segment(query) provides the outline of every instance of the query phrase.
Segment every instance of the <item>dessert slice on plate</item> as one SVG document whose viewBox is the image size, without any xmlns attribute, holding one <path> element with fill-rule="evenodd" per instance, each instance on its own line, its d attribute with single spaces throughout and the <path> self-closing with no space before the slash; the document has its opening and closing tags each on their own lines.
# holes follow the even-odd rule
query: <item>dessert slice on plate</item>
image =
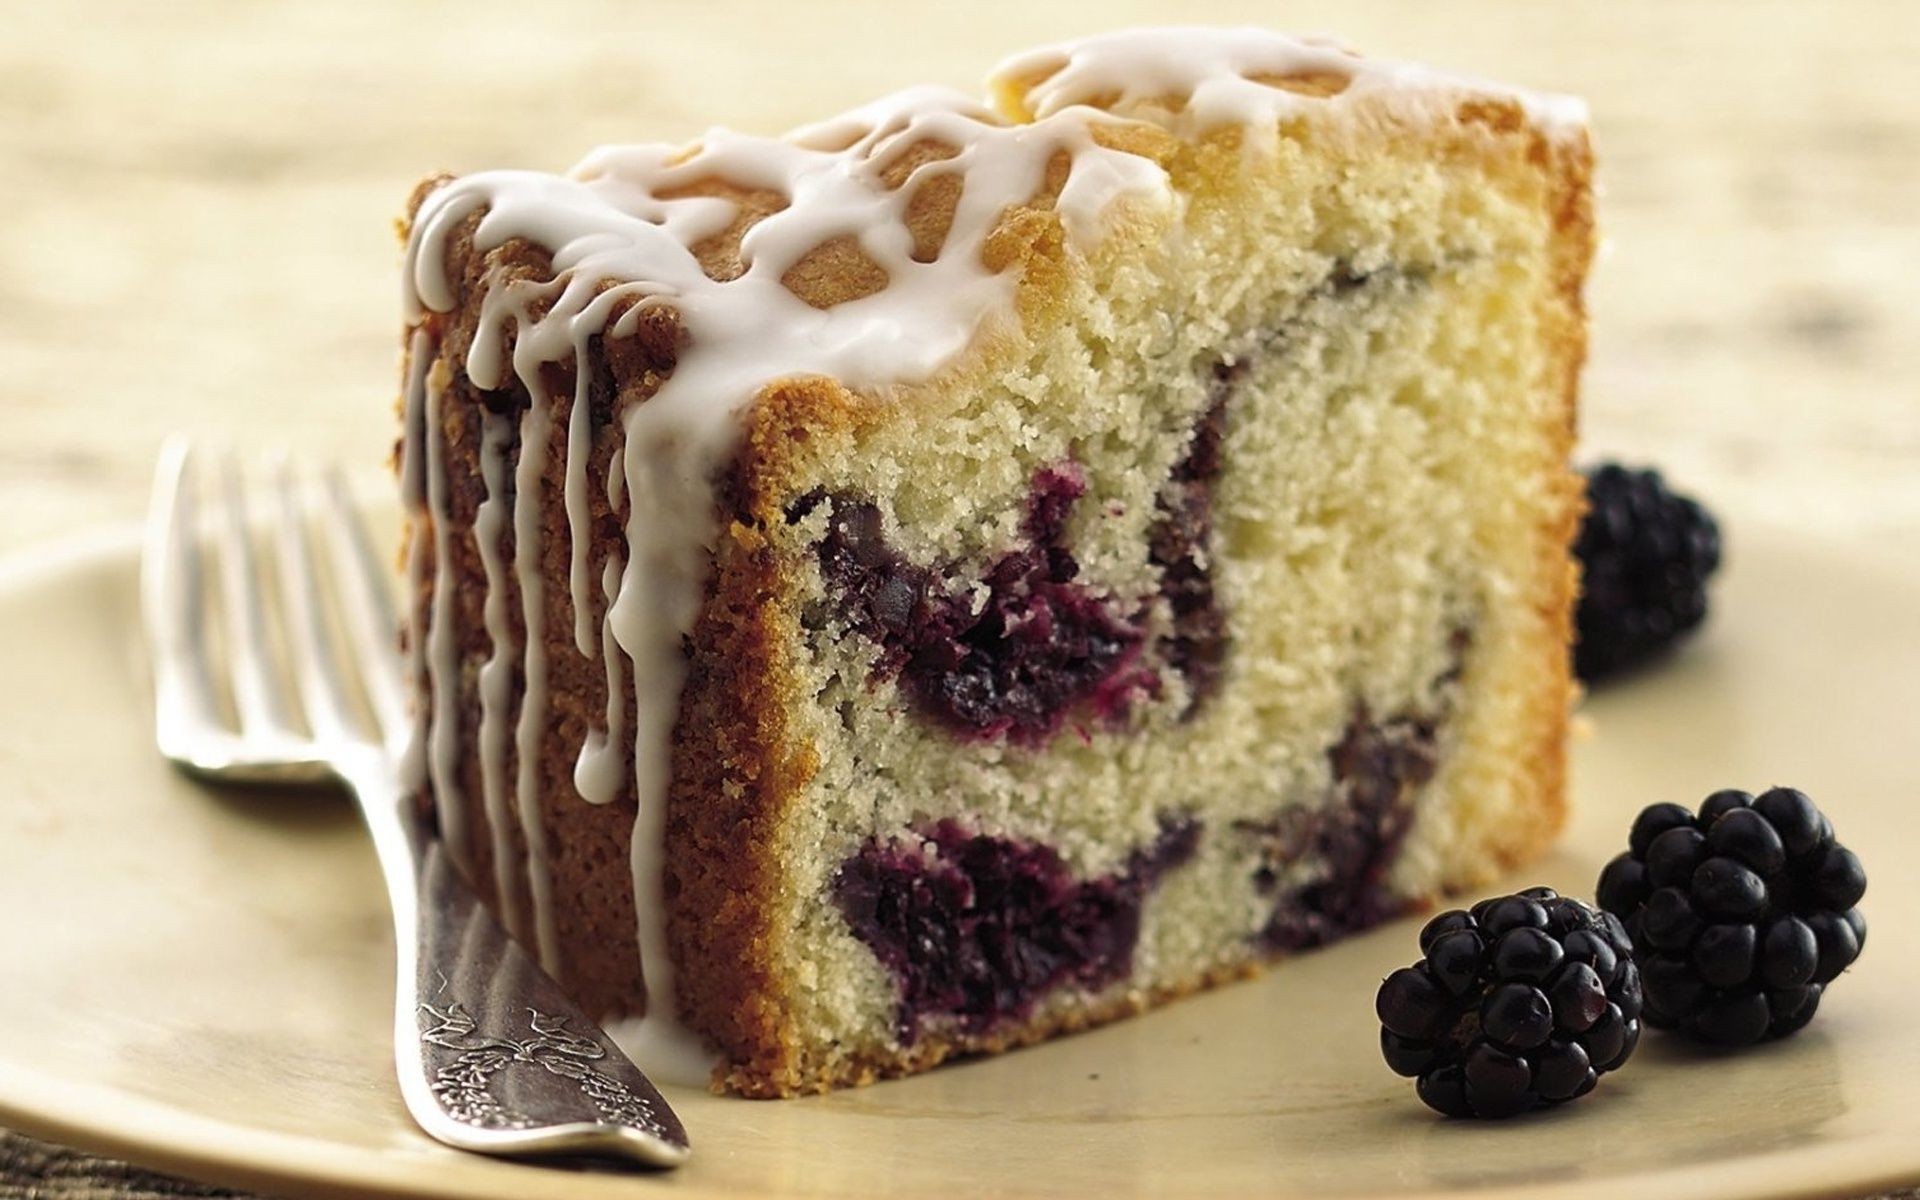
<svg viewBox="0 0 1920 1200">
<path fill-rule="evenodd" d="M 727 1089 L 776 1096 L 897 1074 L 1128 1014 L 1484 880 L 1543 847 L 1561 821 L 1577 479 L 1567 465 L 1584 334 L 1581 288 L 1592 245 L 1588 150 L 1578 107 L 1251 29 L 1116 33 L 1021 55 L 999 68 L 988 99 L 915 89 L 775 140 L 716 130 L 692 145 L 607 147 L 563 177 L 505 171 L 428 182 L 411 212 L 404 485 L 410 506 L 421 789 L 448 844 L 542 958 L 597 1012 L 642 1014 L 640 1062 L 658 1068 L 653 1035 L 700 1047 Z"/>
</svg>

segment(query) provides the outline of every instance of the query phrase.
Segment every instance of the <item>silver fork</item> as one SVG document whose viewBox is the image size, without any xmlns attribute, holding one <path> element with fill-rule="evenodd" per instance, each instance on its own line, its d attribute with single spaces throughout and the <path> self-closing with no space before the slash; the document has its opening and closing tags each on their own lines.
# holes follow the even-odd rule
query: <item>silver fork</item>
<svg viewBox="0 0 1920 1200">
<path fill-rule="evenodd" d="M 195 457 L 186 441 L 175 440 L 161 453 L 143 561 L 143 606 L 155 677 L 157 741 L 162 754 L 191 775 L 208 781 L 260 785 L 342 783 L 352 792 L 371 833 L 390 896 L 398 956 L 394 1059 L 405 1104 L 424 1132 L 459 1149 L 511 1156 L 588 1155 L 671 1168 L 690 1154 L 686 1131 L 655 1087 L 500 927 L 432 838 L 402 779 L 410 732 L 389 577 L 338 474 L 302 483 L 284 463 L 275 474 L 271 536 L 275 586 L 270 588 L 256 549 L 240 472 L 231 458 L 222 458 L 209 538 L 198 516 Z M 207 603 L 206 541 L 216 546 L 221 589 L 217 618 Z M 216 645 L 223 647 L 234 719 L 227 721 L 217 685 Z M 343 653 L 336 628 L 344 630 L 353 651 Z"/>
</svg>

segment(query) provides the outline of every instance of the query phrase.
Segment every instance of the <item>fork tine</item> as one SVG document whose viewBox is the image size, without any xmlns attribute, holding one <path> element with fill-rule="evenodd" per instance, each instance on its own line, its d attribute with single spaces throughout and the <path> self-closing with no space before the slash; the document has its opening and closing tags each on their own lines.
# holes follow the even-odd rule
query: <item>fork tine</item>
<svg viewBox="0 0 1920 1200">
<path fill-rule="evenodd" d="M 143 547 L 141 584 L 143 617 L 153 661 L 157 740 L 164 755 L 185 758 L 192 738 L 223 727 L 208 670 L 204 614 L 204 571 L 193 494 L 194 460 L 190 441 L 177 435 L 165 441 L 156 469 L 153 495 Z"/>
<path fill-rule="evenodd" d="M 216 523 L 216 536 L 221 549 L 226 616 L 229 630 L 228 653 L 235 705 L 243 737 L 265 734 L 300 741 L 305 737 L 294 725 L 274 668 L 275 656 L 269 639 L 267 614 L 262 598 L 262 580 L 248 524 L 245 490 L 236 460 L 229 454 L 221 460 L 221 481 L 224 498 L 222 519 Z"/>
<path fill-rule="evenodd" d="M 308 515 L 291 462 L 283 458 L 276 464 L 275 479 L 278 513 L 276 556 L 287 617 L 286 626 L 296 682 L 313 733 L 324 742 L 352 737 L 355 723 L 350 688 L 326 615 L 326 599 L 307 525 Z"/>
<path fill-rule="evenodd" d="M 399 622 L 388 573 L 375 550 L 363 516 L 336 467 L 324 475 L 328 519 L 324 523 L 332 548 L 345 624 L 354 643 L 356 661 L 364 665 L 362 677 L 383 735 L 391 745 L 409 735 L 410 724 L 398 648 Z"/>
</svg>

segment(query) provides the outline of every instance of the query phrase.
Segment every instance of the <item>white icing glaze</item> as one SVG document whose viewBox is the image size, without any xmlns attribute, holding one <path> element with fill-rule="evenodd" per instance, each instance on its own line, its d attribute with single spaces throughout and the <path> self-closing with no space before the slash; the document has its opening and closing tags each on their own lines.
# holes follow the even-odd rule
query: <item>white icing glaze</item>
<svg viewBox="0 0 1920 1200">
<path fill-rule="evenodd" d="M 982 248 L 1004 213 L 1039 193 L 1049 161 L 1065 151 L 1070 173 L 1055 203 L 1073 252 L 1091 247 L 1118 201 L 1161 206 L 1174 201 L 1163 171 L 1148 159 L 1099 145 L 1096 129 L 1140 115 L 1187 135 L 1226 122 L 1267 126 L 1316 104 L 1336 112 L 1367 96 L 1419 106 L 1473 92 L 1517 99 L 1544 130 L 1568 129 L 1584 116 L 1575 103 L 1532 97 L 1406 65 L 1365 61 L 1332 43 L 1246 30 L 1184 29 L 1107 34 L 1009 59 L 994 76 L 1014 118 L 952 89 L 911 89 L 776 140 L 714 130 L 690 148 L 644 145 L 597 149 L 566 176 L 507 171 L 469 175 L 429 195 L 415 218 L 405 282 L 409 321 L 456 305 L 446 262 L 450 237 L 477 213 L 473 246 L 480 254 L 521 239 L 551 256 L 552 279 L 497 282 L 486 291 L 465 368 L 480 387 L 503 386 L 506 356 L 537 410 L 549 404 L 541 368 L 587 362 L 593 337 L 631 337 L 650 308 L 671 308 L 685 336 L 676 367 L 653 396 L 620 412 L 625 442 L 605 484 L 612 507 L 626 506 L 625 551 L 611 553 L 599 584 L 608 604 L 597 632 L 590 617 L 589 372 L 577 369 L 566 443 L 565 483 L 575 644 L 589 658 L 600 651 L 608 677 L 608 709 L 603 729 L 589 732 L 574 771 L 579 794 L 597 804 L 616 797 L 630 761 L 637 800 L 631 866 L 649 1014 L 627 1040 L 650 1071 L 696 1047 L 672 1018 L 661 864 L 670 741 L 684 679 L 683 642 L 697 617 L 717 523 L 714 482 L 735 451 L 741 413 L 765 386 L 786 376 L 821 375 L 870 393 L 931 376 L 1009 312 L 1015 280 L 985 268 Z M 788 290 L 782 277 L 824 242 L 850 236 L 889 279 L 881 292 L 819 310 Z M 691 248 L 728 228 L 738 211 L 730 199 L 676 193 L 712 180 L 779 193 L 787 205 L 751 225 L 738 246 L 743 273 L 727 281 L 709 278 Z M 964 180 L 948 234 L 934 261 L 916 261 L 906 206 L 922 183 L 952 172 Z M 1332 99 L 1305 96 L 1247 78 L 1326 73 L 1349 80 Z M 917 167 L 899 188 L 886 187 L 885 168 L 922 141 L 939 141 L 958 152 Z M 430 654 L 436 696 L 449 689 L 452 665 Z M 628 748 L 623 658 L 637 681 Z M 1185 99 L 1176 110 L 1146 102 L 1172 95 Z M 433 632 L 443 628 L 437 590 Z M 522 758 L 532 735 L 522 720 Z"/>
<path fill-rule="evenodd" d="M 451 536 L 440 412 L 447 384 L 443 364 L 435 362 L 423 380 L 426 491 L 434 548 L 434 580 L 429 627 L 426 634 L 425 663 L 432 699 L 426 738 L 427 769 L 432 786 L 441 837 L 450 857 L 464 870 L 471 870 L 467 824 L 457 777 L 459 742 L 458 697 L 461 667 L 452 614 Z"/>
<path fill-rule="evenodd" d="M 599 643 L 603 646 L 606 677 L 607 709 L 603 728 L 588 732 L 576 762 L 574 777 L 576 790 L 589 803 L 599 805 L 610 803 L 619 795 L 621 784 L 620 776 L 626 751 L 621 735 L 624 730 L 626 685 L 622 669 L 622 653 L 610 631 L 612 612 L 620 590 L 624 562 L 623 555 L 612 553 L 602 570 L 602 590 L 607 604 Z"/>
<path fill-rule="evenodd" d="M 1024 107 L 1042 121 L 1078 105 L 1096 104 L 1118 114 L 1148 116 L 1187 137 L 1229 123 L 1268 129 L 1285 117 L 1315 108 L 1349 108 L 1370 97 L 1431 121 L 1466 94 L 1517 101 L 1537 128 L 1555 137 L 1571 136 L 1586 126 L 1586 105 L 1576 98 L 1532 92 L 1442 72 L 1423 65 L 1364 57 L 1334 38 L 1290 37 L 1255 28 L 1134 28 L 1035 49 L 1006 59 L 988 79 L 995 91 L 1022 94 Z M 1345 90 L 1330 99 L 1304 95 L 1257 81 L 1257 77 L 1294 77 L 1316 75 L 1346 79 Z M 1155 103 L 1171 97 L 1181 102 L 1177 113 Z"/>
<path fill-rule="evenodd" d="M 506 568 L 498 545 L 506 523 L 505 457 L 513 429 L 509 418 L 490 413 L 485 416 L 479 454 L 485 494 L 475 516 L 473 532 L 487 586 L 482 620 L 489 639 L 489 653 L 478 674 L 481 715 L 477 736 L 483 804 L 490 830 L 496 899 L 506 926 L 515 937 L 525 942 L 530 931 L 523 927 L 518 865 L 514 858 L 507 800 L 507 722 L 514 705 L 511 638 L 507 618 Z"/>
<path fill-rule="evenodd" d="M 619 774 L 627 748 L 621 743 L 624 730 L 626 694 L 622 670 L 623 650 L 610 631 L 611 616 L 621 583 L 625 556 L 614 553 L 603 566 L 601 590 L 605 602 L 597 645 L 603 659 L 606 683 L 606 706 L 602 727 L 583 743 L 576 769 L 576 789 L 592 804 L 610 803 L 620 792 Z M 624 462 L 618 453 L 610 459 L 605 482 L 605 492 L 610 510 L 617 512 L 624 496 Z M 582 383 L 577 385 L 573 411 L 585 412 L 589 401 L 588 388 Z M 586 512 L 570 519 L 584 524 Z M 584 495 L 577 500 L 584 510 L 586 503 Z M 576 553 L 582 549 L 581 543 L 575 542 Z"/>
<path fill-rule="evenodd" d="M 525 636 L 523 662 L 524 688 L 515 734 L 516 768 L 515 801 L 526 844 L 528 888 L 534 922 L 535 947 L 543 967 L 551 973 L 558 971 L 558 943 L 553 905 L 549 853 L 539 787 L 543 737 L 548 727 L 548 663 L 545 648 L 545 581 L 540 558 L 545 526 L 540 494 L 552 431 L 552 418 L 545 405 L 532 405 L 522 422 L 514 511 L 514 569 L 522 604 Z"/>
</svg>

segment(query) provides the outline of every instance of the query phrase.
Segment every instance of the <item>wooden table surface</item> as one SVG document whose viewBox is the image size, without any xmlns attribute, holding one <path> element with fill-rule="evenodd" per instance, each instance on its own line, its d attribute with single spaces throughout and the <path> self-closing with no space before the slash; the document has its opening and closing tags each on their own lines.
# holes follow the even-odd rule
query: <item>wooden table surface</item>
<svg viewBox="0 0 1920 1200">
<path fill-rule="evenodd" d="M 402 3 L 26 2 L 0 13 L 0 553 L 139 516 L 158 439 L 180 429 L 252 450 L 285 449 L 376 469 L 391 443 L 400 293 L 392 221 L 417 176 L 506 165 L 560 169 L 600 141 L 686 137 L 715 122 L 768 132 L 928 79 L 972 88 L 1000 54 L 1036 41 L 1145 21 L 1263 22 L 1339 33 L 1363 48 L 1589 98 L 1602 165 L 1605 249 L 1591 288 L 1594 337 L 1584 408 L 1587 453 L 1657 463 L 1724 513 L 1735 548 L 1743 521 L 1790 523 L 1888 555 L 1920 553 L 1920 25 L 1920 7 L 1895 0 L 1574 0 L 1205 2 L 747 3 Z"/>
</svg>

